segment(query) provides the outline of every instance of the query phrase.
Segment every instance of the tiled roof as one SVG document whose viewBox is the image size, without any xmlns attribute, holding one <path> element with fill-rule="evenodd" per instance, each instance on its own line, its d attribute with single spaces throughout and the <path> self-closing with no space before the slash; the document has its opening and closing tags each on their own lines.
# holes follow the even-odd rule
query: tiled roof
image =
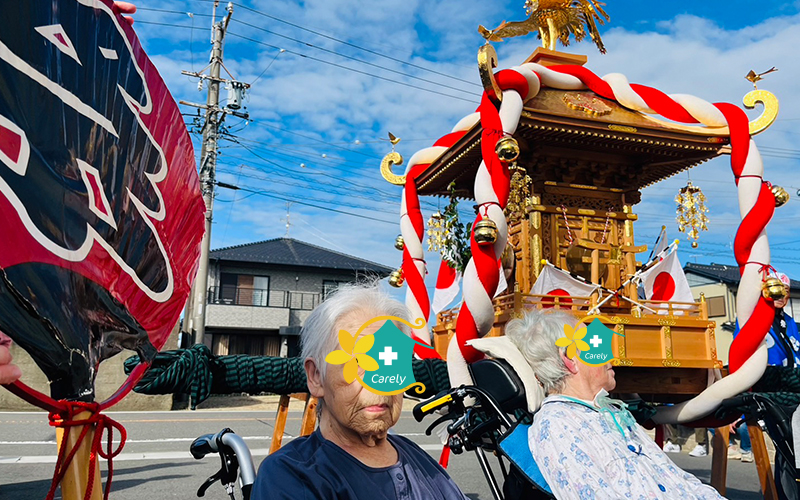
<svg viewBox="0 0 800 500">
<path fill-rule="evenodd" d="M 687 263 L 684 267 L 684 273 L 691 273 L 725 283 L 738 285 L 740 278 L 739 268 L 735 265 L 725 265 L 713 263 L 709 265 L 703 264 Z M 800 288 L 800 281 L 791 279 L 791 288 L 796 290 Z"/>
<path fill-rule="evenodd" d="M 316 268 L 326 269 L 370 272 L 385 276 L 389 275 L 393 269 L 386 266 L 290 238 L 275 239 L 222 248 L 210 252 L 210 258 L 218 260 Z"/>
</svg>

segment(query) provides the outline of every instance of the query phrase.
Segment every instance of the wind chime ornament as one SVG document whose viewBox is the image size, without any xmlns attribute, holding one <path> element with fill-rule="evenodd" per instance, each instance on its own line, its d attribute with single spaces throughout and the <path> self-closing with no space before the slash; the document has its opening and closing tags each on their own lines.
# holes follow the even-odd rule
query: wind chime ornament
<svg viewBox="0 0 800 500">
<path fill-rule="evenodd" d="M 428 251 L 434 252 L 438 252 L 447 245 L 447 241 L 449 236 L 449 231 L 446 225 L 446 218 L 438 211 L 433 214 L 427 223 L 428 247 Z"/>
<path fill-rule="evenodd" d="M 530 201 L 530 192 L 529 187 L 532 181 L 531 177 L 527 174 L 526 170 L 515 162 L 508 168 L 512 173 L 510 184 L 509 200 L 505 210 L 505 214 L 510 222 L 515 222 L 522 219 L 525 214 L 525 207 Z"/>
<path fill-rule="evenodd" d="M 709 209 L 705 206 L 706 198 L 699 187 L 693 185 L 691 181 L 688 181 L 687 185 L 681 189 L 679 193 L 674 199 L 677 204 L 676 213 L 676 219 L 679 231 L 687 234 L 687 239 L 693 240 L 691 244 L 692 248 L 698 248 L 697 240 L 701 231 L 708 231 L 707 223 L 710 221 L 706 215 Z"/>
</svg>

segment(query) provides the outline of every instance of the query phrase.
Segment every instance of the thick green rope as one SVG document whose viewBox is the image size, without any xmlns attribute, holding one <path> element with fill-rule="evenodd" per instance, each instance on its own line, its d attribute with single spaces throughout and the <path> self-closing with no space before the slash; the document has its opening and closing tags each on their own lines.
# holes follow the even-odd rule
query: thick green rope
<svg viewBox="0 0 800 500">
<path fill-rule="evenodd" d="M 204 345 L 198 344 L 190 348 L 159 353 L 150 368 L 133 390 L 139 394 L 186 394 L 190 396 L 191 408 L 195 408 L 212 394 L 230 394 L 241 393 L 256 394 L 265 393 L 288 394 L 308 391 L 305 373 L 301 358 L 290 358 L 238 355 L 216 356 Z M 420 395 L 409 391 L 412 396 L 426 398 L 450 387 L 446 364 L 443 360 L 415 360 L 413 364 L 415 380 L 427 386 L 425 393 Z M 133 355 L 124 362 L 125 371 L 128 375 L 139 362 L 138 356 Z"/>
</svg>

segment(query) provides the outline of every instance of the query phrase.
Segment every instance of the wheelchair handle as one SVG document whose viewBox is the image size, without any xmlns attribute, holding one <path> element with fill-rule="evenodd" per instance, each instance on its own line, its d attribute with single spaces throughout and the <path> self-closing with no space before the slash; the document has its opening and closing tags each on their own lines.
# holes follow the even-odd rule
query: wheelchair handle
<svg viewBox="0 0 800 500">
<path fill-rule="evenodd" d="M 211 453 L 219 453 L 223 463 L 223 468 L 216 474 L 212 476 L 203 484 L 198 492 L 198 496 L 203 496 L 207 488 L 217 480 L 234 482 L 236 475 L 236 468 L 238 464 L 240 485 L 244 498 L 248 499 L 255 480 L 256 473 L 252 455 L 244 440 L 229 428 L 225 428 L 215 434 L 206 434 L 195 439 L 190 446 L 190 451 L 193 457 L 199 460 Z M 229 470 L 225 464 L 231 464 L 233 468 Z M 232 476 L 228 476 L 227 472 L 232 472 Z"/>
<path fill-rule="evenodd" d="M 442 391 L 433 398 L 429 400 L 421 402 L 414 407 L 412 413 L 417 422 L 421 422 L 425 416 L 452 402 L 453 402 L 452 390 L 448 391 Z"/>
<path fill-rule="evenodd" d="M 243 491 L 250 489 L 254 483 L 256 474 L 255 467 L 251 453 L 248 447 L 245 443 L 243 439 L 232 431 L 223 434 L 220 438 L 221 443 L 231 449 L 239 462 L 240 470 L 240 477 L 241 487 Z"/>
</svg>

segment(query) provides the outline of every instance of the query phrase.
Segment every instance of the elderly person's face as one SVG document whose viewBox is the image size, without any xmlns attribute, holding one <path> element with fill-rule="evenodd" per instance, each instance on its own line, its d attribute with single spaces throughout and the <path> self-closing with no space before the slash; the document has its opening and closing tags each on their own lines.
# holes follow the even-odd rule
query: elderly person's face
<svg viewBox="0 0 800 500">
<path fill-rule="evenodd" d="M 385 438 L 388 431 L 398 421 L 402 407 L 402 394 L 391 396 L 383 396 L 375 394 L 363 388 L 357 380 L 349 384 L 345 382 L 343 373 L 344 365 L 335 365 L 327 364 L 325 377 L 309 377 L 309 387 L 313 396 L 324 400 L 322 412 L 325 418 L 330 418 L 333 426 L 346 433 L 357 434 L 362 440 L 379 439 Z M 357 311 L 341 317 L 336 326 L 336 332 L 343 329 L 353 334 L 367 321 L 375 315 Z M 362 332 L 362 336 L 374 334 L 384 323 L 378 322 L 371 325 Z M 306 359 L 306 371 L 309 373 L 309 363 L 314 364 L 312 359 Z M 364 377 L 364 370 L 359 367 L 359 377 Z"/>
<path fill-rule="evenodd" d="M 588 365 L 579 361 L 577 356 L 570 360 L 562 353 L 561 355 L 564 362 L 571 375 L 567 377 L 566 383 L 568 387 L 579 387 L 583 389 L 586 395 L 596 395 L 602 388 L 611 393 L 616 386 L 615 374 L 611 362 L 605 365 L 599 366 Z"/>
</svg>

